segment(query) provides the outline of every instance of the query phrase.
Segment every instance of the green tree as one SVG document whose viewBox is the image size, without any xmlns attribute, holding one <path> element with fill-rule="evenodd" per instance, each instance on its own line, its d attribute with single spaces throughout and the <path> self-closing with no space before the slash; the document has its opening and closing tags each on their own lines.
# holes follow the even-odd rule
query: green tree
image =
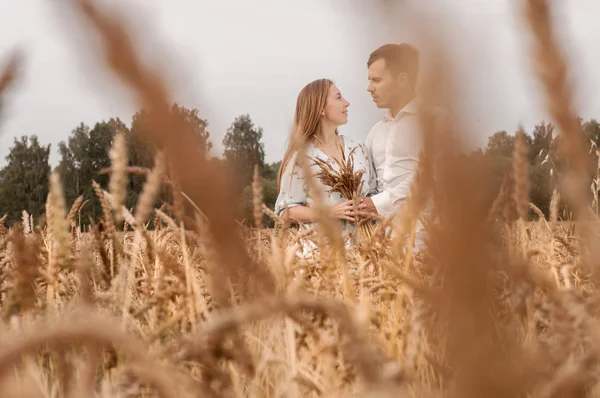
<svg viewBox="0 0 600 398">
<path fill-rule="evenodd" d="M 262 189 L 262 203 L 268 208 L 273 209 L 278 195 L 277 176 L 281 163 L 280 161 L 268 164 L 265 164 L 260 178 L 260 182 Z M 239 208 L 240 218 L 248 225 L 254 226 L 254 197 L 252 184 L 245 186 L 240 196 L 239 203 Z M 262 225 L 266 227 L 270 227 L 274 225 L 273 219 L 264 214 L 262 220 Z"/>
<path fill-rule="evenodd" d="M 262 174 L 263 177 L 269 180 L 271 180 L 276 181 L 280 166 L 281 166 L 281 161 L 277 161 L 279 162 L 269 163 L 271 164 L 265 164 Z"/>
<path fill-rule="evenodd" d="M 553 144 L 554 140 L 554 132 L 555 128 L 552 124 L 542 121 L 534 126 L 533 136 L 529 153 L 530 157 L 530 161 L 532 164 L 537 163 L 554 163 L 556 155 L 555 153 Z"/>
<path fill-rule="evenodd" d="M 555 186 L 555 182 L 552 178 L 550 172 L 550 167 L 546 164 L 535 163 L 530 168 L 530 202 L 536 206 L 548 217 L 550 213 L 550 203 L 552 196 L 553 190 Z"/>
<path fill-rule="evenodd" d="M 238 210 L 239 218 L 245 225 L 253 227 L 255 225 L 254 218 L 254 195 L 253 186 L 250 184 L 243 189 L 238 200 Z M 262 199 L 264 205 L 269 208 L 273 208 L 278 194 L 277 185 L 277 181 L 261 177 L 260 179 Z M 270 227 L 274 225 L 273 220 L 263 213 L 262 222 L 263 227 Z"/>
<path fill-rule="evenodd" d="M 592 148 L 591 153 L 592 159 L 595 170 L 594 174 L 598 174 L 600 167 L 598 167 L 599 163 L 600 147 L 600 123 L 594 119 L 590 119 L 592 120 L 587 121 L 582 124 L 582 128 L 585 134 L 591 141 L 590 146 L 595 146 L 595 148 Z"/>
<path fill-rule="evenodd" d="M 597 120 L 592 118 L 588 121 L 582 122 L 582 128 L 586 136 L 587 137 L 597 145 L 595 146 L 600 146 L 600 124 Z"/>
<path fill-rule="evenodd" d="M 488 142 L 485 150 L 485 154 L 488 155 L 508 157 L 512 156 L 514 150 L 515 140 L 515 136 L 510 134 L 506 131 L 503 130 L 495 133 L 488 138 Z"/>
<path fill-rule="evenodd" d="M 128 162 L 130 166 L 149 168 L 154 167 L 154 158 L 158 149 L 155 144 L 147 140 L 147 129 L 152 128 L 149 110 L 141 109 L 133 116 L 130 130 L 126 136 L 128 149 Z M 192 129 L 195 135 L 200 138 L 199 142 L 198 153 L 199 156 L 207 156 L 212 147 L 207 120 L 200 118 L 198 109 L 189 109 L 174 102 L 171 108 L 171 116 L 175 118 L 177 122 L 182 122 L 184 127 Z M 139 175 L 130 175 L 129 180 L 128 193 L 126 201 L 126 206 L 131 209 L 136 205 L 138 198 L 142 191 L 146 178 Z M 169 200 L 170 193 L 167 188 L 163 186 L 157 200 L 159 202 L 163 202 Z"/>
<path fill-rule="evenodd" d="M 135 113 L 132 119 L 131 126 L 128 137 L 128 154 L 130 161 L 130 165 L 141 167 L 152 167 L 155 153 L 157 148 L 144 137 L 148 137 L 147 130 L 152 128 L 149 110 L 142 109 Z M 200 145 L 198 149 L 199 154 L 206 156 L 213 146 L 209 139 L 210 137 L 207 120 L 199 117 L 197 109 L 188 109 L 174 102 L 171 108 L 171 116 L 184 124 L 185 127 L 191 128 L 195 135 L 199 137 Z"/>
<path fill-rule="evenodd" d="M 515 134 L 510 134 L 506 131 L 503 130 L 495 133 L 488 138 L 488 142 L 485 151 L 485 155 L 490 155 L 508 157 L 512 157 L 515 145 Z M 531 148 L 532 141 L 531 136 L 525 133 L 526 145 Z"/>
<path fill-rule="evenodd" d="M 171 110 L 174 117 L 179 118 L 191 128 L 192 128 L 196 136 L 200 138 L 199 152 L 205 155 L 211 150 L 213 145 L 210 140 L 210 134 L 208 128 L 208 121 L 199 117 L 198 113 L 198 109 L 188 109 L 175 103 L 174 103 Z"/>
<path fill-rule="evenodd" d="M 264 147 L 261 141 L 263 132 L 262 127 L 255 127 L 249 115 L 245 114 L 236 118 L 228 130 L 223 140 L 224 152 L 224 157 L 229 167 L 235 172 L 236 180 L 236 187 L 235 192 L 239 192 L 245 187 L 252 183 L 254 165 L 258 165 L 261 175 L 264 168 Z"/>
<path fill-rule="evenodd" d="M 45 205 L 48 193 L 48 178 L 51 170 L 49 164 L 50 144 L 46 146 L 41 146 L 36 135 L 28 137 L 23 135 L 19 140 L 15 138 L 14 142 L 6 159 L 8 163 L 0 172 L 0 213 L 9 215 L 9 222 L 19 221 L 24 209 L 35 218 L 39 218 L 45 211 Z"/>
<path fill-rule="evenodd" d="M 156 152 L 156 148 L 154 144 L 150 142 L 145 138 L 147 135 L 144 130 L 147 128 L 149 116 L 147 111 L 143 109 L 135 113 L 133 116 L 130 129 L 126 135 L 128 158 L 128 165 L 131 166 L 145 168 L 152 168 L 154 164 L 154 157 Z M 142 190 L 145 180 L 144 176 L 134 174 L 129 176 L 127 191 L 127 196 L 125 205 L 128 209 L 132 209 L 136 205 L 138 197 Z"/>
<path fill-rule="evenodd" d="M 281 165 L 281 161 L 271 163 L 265 165 L 263 173 L 263 201 L 266 207 L 273 210 L 278 195 L 277 178 L 278 173 Z M 265 225 L 273 225 L 272 221 L 269 219 L 265 221 Z"/>
<path fill-rule="evenodd" d="M 89 163 L 87 160 L 87 150 L 89 142 L 89 127 L 81 122 L 77 127 L 73 129 L 69 137 L 66 142 L 62 141 L 58 143 L 58 150 L 61 158 L 57 169 L 65 186 L 65 195 L 68 202 L 73 200 L 78 196 L 82 194 L 85 186 L 91 181 L 89 170 Z"/>
<path fill-rule="evenodd" d="M 83 195 L 84 199 L 89 201 L 81 212 L 81 223 L 87 225 L 90 216 L 95 221 L 103 214 L 100 202 L 93 188 L 92 181 L 96 181 L 101 187 L 106 189 L 108 182 L 109 174 L 98 174 L 103 169 L 110 167 L 110 161 L 109 154 L 115 135 L 120 132 L 127 134 L 128 128 L 119 118 L 96 123 L 92 129 L 82 123 L 74 129 L 66 142 L 59 143 L 59 152 L 61 159 L 57 169 L 65 186 L 65 196 L 68 203 L 72 203 L 78 196 Z"/>
</svg>

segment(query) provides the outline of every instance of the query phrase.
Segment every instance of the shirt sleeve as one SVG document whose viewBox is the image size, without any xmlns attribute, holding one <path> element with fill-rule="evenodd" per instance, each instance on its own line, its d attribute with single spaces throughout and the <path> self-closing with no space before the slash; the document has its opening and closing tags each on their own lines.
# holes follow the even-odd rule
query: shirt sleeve
<svg viewBox="0 0 600 398">
<path fill-rule="evenodd" d="M 388 217 L 393 215 L 394 209 L 394 202 L 392 194 L 389 190 L 385 190 L 372 196 L 370 196 L 376 209 L 378 214 L 384 217 Z"/>
<path fill-rule="evenodd" d="M 287 209 L 297 206 L 306 205 L 308 197 L 307 192 L 307 187 L 301 169 L 295 162 L 296 158 L 294 155 L 286 166 L 282 175 L 280 189 L 274 208 L 274 212 L 277 216 L 281 216 Z"/>
<path fill-rule="evenodd" d="M 369 158 L 368 158 L 372 172 L 373 179 L 369 180 L 372 185 L 369 194 L 378 214 L 384 217 L 390 216 L 393 212 L 393 200 L 389 190 L 384 190 L 381 192 L 377 192 L 377 177 L 372 148 L 373 136 L 373 131 L 377 125 L 375 125 L 369 132 L 365 140 L 365 147 Z"/>
<path fill-rule="evenodd" d="M 399 202 L 410 194 L 410 189 L 414 175 L 415 168 L 418 158 L 410 157 L 398 157 L 398 148 L 402 143 L 396 136 L 392 135 L 388 137 L 388 147 L 385 167 L 388 175 L 385 182 L 383 190 L 372 197 L 373 203 L 379 215 L 386 218 L 394 216 Z"/>
</svg>

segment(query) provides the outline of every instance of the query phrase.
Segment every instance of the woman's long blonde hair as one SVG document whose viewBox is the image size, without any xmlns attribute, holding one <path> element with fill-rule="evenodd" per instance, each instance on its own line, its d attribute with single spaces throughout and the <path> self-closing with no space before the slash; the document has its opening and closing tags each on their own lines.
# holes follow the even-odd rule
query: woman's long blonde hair
<svg viewBox="0 0 600 398">
<path fill-rule="evenodd" d="M 289 144 L 284 154 L 278 174 L 278 189 L 280 189 L 281 183 L 281 179 L 287 165 L 295 153 L 301 146 L 311 141 L 318 132 L 321 126 L 321 119 L 322 113 L 325 108 L 329 90 L 334 83 L 328 79 L 318 79 L 307 84 L 300 92 L 297 98 L 296 107 L 293 126 Z"/>
</svg>

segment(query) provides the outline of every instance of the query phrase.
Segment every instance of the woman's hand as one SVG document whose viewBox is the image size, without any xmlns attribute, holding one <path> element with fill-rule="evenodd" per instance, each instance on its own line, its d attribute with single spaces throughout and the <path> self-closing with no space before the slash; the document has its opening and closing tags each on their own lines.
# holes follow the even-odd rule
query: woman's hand
<svg viewBox="0 0 600 398">
<path fill-rule="evenodd" d="M 333 217 L 349 221 L 355 221 L 354 214 L 353 205 L 353 201 L 349 200 L 348 201 L 337 204 L 329 207 L 330 212 Z"/>
</svg>

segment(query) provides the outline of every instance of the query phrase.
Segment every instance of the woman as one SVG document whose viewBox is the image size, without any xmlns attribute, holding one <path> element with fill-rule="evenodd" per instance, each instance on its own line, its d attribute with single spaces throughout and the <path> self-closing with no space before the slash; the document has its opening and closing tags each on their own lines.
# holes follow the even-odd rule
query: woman
<svg viewBox="0 0 600 398">
<path fill-rule="evenodd" d="M 340 169 L 335 160 L 344 162 L 353 150 L 354 172 L 364 169 L 362 196 L 366 196 L 374 191 L 376 186 L 376 177 L 368 151 L 365 146 L 339 134 L 338 127 L 347 123 L 349 105 L 333 82 L 327 79 L 319 79 L 308 84 L 300 92 L 297 99 L 294 126 L 290 143 L 284 155 L 279 172 L 278 181 L 279 194 L 275 206 L 275 213 L 284 219 L 310 226 L 315 220 L 314 198 L 309 194 L 303 170 L 297 159 L 298 150 L 304 145 L 306 166 L 311 170 L 311 177 L 321 193 L 325 205 L 332 217 L 340 220 L 343 234 L 351 233 L 355 230 L 353 207 L 352 201 L 346 199 L 336 192 L 327 192 L 331 189 L 314 176 L 319 170 L 319 166 L 312 163 L 315 158 L 325 161 L 334 169 Z"/>
</svg>

